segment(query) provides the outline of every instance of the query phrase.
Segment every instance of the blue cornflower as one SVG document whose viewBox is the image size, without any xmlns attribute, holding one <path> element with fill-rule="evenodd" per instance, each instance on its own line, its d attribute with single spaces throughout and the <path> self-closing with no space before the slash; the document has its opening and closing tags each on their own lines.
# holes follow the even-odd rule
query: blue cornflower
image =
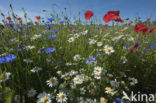
<svg viewBox="0 0 156 103">
<path fill-rule="evenodd" d="M 95 57 L 91 56 L 88 57 L 90 58 L 86 60 L 86 64 L 94 64 L 92 63 L 96 64 L 97 62 Z"/>
<path fill-rule="evenodd" d="M 48 35 L 48 37 L 49 39 L 56 38 L 56 35 Z"/>
<path fill-rule="evenodd" d="M 99 30 L 101 28 L 99 27 L 95 28 Z"/>
<path fill-rule="evenodd" d="M 47 53 L 51 53 L 55 51 L 55 48 L 48 48 L 44 51 Z"/>
<path fill-rule="evenodd" d="M 113 30 L 114 33 L 117 31 Z"/>
<path fill-rule="evenodd" d="M 59 42 L 59 40 L 56 40 L 56 42 Z"/>
<path fill-rule="evenodd" d="M 12 54 L 10 54 L 4 57 L 2 55 L 0 58 L 0 63 L 6 63 L 13 62 L 15 60 L 16 56 Z"/>
<path fill-rule="evenodd" d="M 155 49 L 156 49 L 156 46 L 153 46 L 150 48 Z"/>
<path fill-rule="evenodd" d="M 0 63 L 5 63 L 5 57 L 1 56 L 0 59 Z"/>
<path fill-rule="evenodd" d="M 152 43 L 147 43 L 147 46 L 154 46 L 154 44 Z"/>
<path fill-rule="evenodd" d="M 48 30 L 52 28 L 52 27 L 49 23 L 47 26 L 46 24 L 46 29 L 48 29 Z"/>
<path fill-rule="evenodd" d="M 27 28 L 32 28 L 32 25 L 28 25 Z"/>
<path fill-rule="evenodd" d="M 53 33 L 58 33 L 60 31 L 58 30 L 54 30 Z"/>
<path fill-rule="evenodd" d="M 115 103 L 123 103 L 121 99 L 120 98 L 116 98 L 115 101 Z"/>
<path fill-rule="evenodd" d="M 123 39 L 121 36 L 120 40 L 124 40 Z"/>
<path fill-rule="evenodd" d="M 51 17 L 52 18 L 47 18 L 49 22 L 50 21 L 51 22 L 55 20 L 55 19 Z"/>
<path fill-rule="evenodd" d="M 111 45 L 115 45 L 114 41 L 113 43 L 112 41 Z"/>
<path fill-rule="evenodd" d="M 91 34 L 87 34 L 88 37 L 93 37 L 93 35 Z"/>
<path fill-rule="evenodd" d="M 148 51 L 150 49 L 144 49 L 144 51 Z"/>
<path fill-rule="evenodd" d="M 156 38 L 154 40 L 156 43 Z"/>
<path fill-rule="evenodd" d="M 140 43 L 140 41 L 136 41 L 136 44 L 139 45 Z"/>
<path fill-rule="evenodd" d="M 65 20 L 68 20 L 68 17 L 64 17 Z"/>
<path fill-rule="evenodd" d="M 44 35 L 46 35 L 46 33 L 44 32 L 41 33 Z"/>
<path fill-rule="evenodd" d="M 64 22 L 65 21 L 60 21 L 60 24 L 63 24 Z"/>
</svg>

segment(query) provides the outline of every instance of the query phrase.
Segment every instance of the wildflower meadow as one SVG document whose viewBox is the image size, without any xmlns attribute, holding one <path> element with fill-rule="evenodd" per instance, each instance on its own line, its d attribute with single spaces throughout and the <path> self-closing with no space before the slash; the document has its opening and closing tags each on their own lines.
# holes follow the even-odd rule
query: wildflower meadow
<svg viewBox="0 0 156 103">
<path fill-rule="evenodd" d="M 156 85 L 156 23 L 149 18 L 144 22 L 140 22 L 138 17 L 133 20 L 129 18 L 121 18 L 120 15 L 123 11 L 114 11 L 108 10 L 108 12 L 104 13 L 102 19 L 104 23 L 111 23 L 111 25 L 97 23 L 95 11 L 87 10 L 82 14 L 84 20 L 76 19 L 71 21 L 70 18 L 62 14 L 61 18 L 57 14 L 53 13 L 48 17 L 43 17 L 39 15 L 30 18 L 24 9 L 23 10 L 24 14 L 23 17 L 18 16 L 14 11 L 13 7 L 10 3 L 10 10 L 7 16 L 0 10 L 2 20 L 0 26 L 0 103 L 132 103 L 133 99 L 136 103 L 140 103 L 138 99 L 142 100 L 146 103 L 155 103 Z M 137 96 L 131 98 L 130 96 L 132 92 L 137 94 Z M 146 94 L 143 98 L 141 94 Z"/>
</svg>

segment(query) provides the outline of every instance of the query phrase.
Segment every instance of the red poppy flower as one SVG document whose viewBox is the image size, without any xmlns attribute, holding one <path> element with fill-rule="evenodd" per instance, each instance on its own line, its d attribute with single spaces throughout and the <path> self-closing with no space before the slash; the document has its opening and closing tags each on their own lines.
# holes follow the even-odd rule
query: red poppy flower
<svg viewBox="0 0 156 103">
<path fill-rule="evenodd" d="M 147 18 L 147 21 L 150 21 L 150 18 Z"/>
<path fill-rule="evenodd" d="M 127 24 L 130 25 L 134 22 L 132 21 L 131 21 Z"/>
<path fill-rule="evenodd" d="M 39 20 L 40 18 L 40 16 L 36 16 L 36 19 Z"/>
<path fill-rule="evenodd" d="M 118 22 L 124 22 L 120 17 L 119 15 L 120 11 L 109 11 L 109 13 L 108 11 L 106 15 L 104 15 L 103 20 L 107 23 L 111 21 L 112 20 L 114 20 Z"/>
<path fill-rule="evenodd" d="M 18 18 L 18 20 L 23 20 L 20 18 Z"/>
<path fill-rule="evenodd" d="M 11 19 L 11 17 L 6 17 L 6 19 L 10 21 Z"/>
<path fill-rule="evenodd" d="M 39 22 L 36 21 L 33 23 L 37 24 Z"/>
<path fill-rule="evenodd" d="M 143 24 L 139 24 L 135 25 L 135 28 L 134 29 L 136 33 L 138 33 L 143 32 L 148 34 L 154 31 L 155 31 L 155 29 L 149 28 L 145 25 Z"/>
<path fill-rule="evenodd" d="M 137 44 L 134 45 L 134 46 L 130 48 L 131 53 L 132 52 L 137 49 L 139 45 Z"/>
<path fill-rule="evenodd" d="M 18 23 L 22 23 L 22 19 L 17 20 L 20 22 Z"/>
<path fill-rule="evenodd" d="M 94 14 L 92 11 L 89 10 L 85 12 L 85 19 L 87 20 L 91 18 Z"/>
</svg>

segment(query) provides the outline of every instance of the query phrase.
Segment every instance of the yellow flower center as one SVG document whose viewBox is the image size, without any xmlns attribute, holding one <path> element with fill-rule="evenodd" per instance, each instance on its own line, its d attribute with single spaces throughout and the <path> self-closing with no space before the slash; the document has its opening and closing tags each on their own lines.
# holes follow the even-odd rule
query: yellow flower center
<svg viewBox="0 0 156 103">
<path fill-rule="evenodd" d="M 0 80 L 4 80 L 5 79 L 5 75 L 1 75 L 0 78 Z"/>
<path fill-rule="evenodd" d="M 99 72 L 99 69 L 97 69 L 96 72 Z"/>
<path fill-rule="evenodd" d="M 61 74 L 62 72 L 63 71 L 58 71 L 58 74 Z"/>
<path fill-rule="evenodd" d="M 95 40 L 90 41 L 93 43 L 95 43 Z"/>
<path fill-rule="evenodd" d="M 54 83 L 54 79 L 53 78 L 49 80 L 51 81 L 49 82 Z"/>
<path fill-rule="evenodd" d="M 101 102 L 106 102 L 106 99 L 105 98 L 101 98 Z"/>
<path fill-rule="evenodd" d="M 26 59 L 27 62 L 31 61 L 29 60 L 31 59 Z"/>
<path fill-rule="evenodd" d="M 124 85 L 126 83 L 124 81 L 120 81 L 122 82 L 120 83 Z"/>
<path fill-rule="evenodd" d="M 112 88 L 111 90 L 109 87 L 108 92 L 112 92 Z"/>
<path fill-rule="evenodd" d="M 48 102 L 48 98 L 46 97 L 42 99 L 42 103 L 47 103 Z"/>
<path fill-rule="evenodd" d="M 63 99 L 65 97 L 63 96 L 65 95 L 61 94 L 59 95 L 60 99 Z"/>
<path fill-rule="evenodd" d="M 38 70 L 38 67 L 36 66 L 35 65 L 34 70 Z"/>
<path fill-rule="evenodd" d="M 108 52 L 110 52 L 112 50 L 108 48 L 108 49 L 105 50 Z"/>
<path fill-rule="evenodd" d="M 34 93 L 31 91 L 29 91 L 29 94 L 32 95 Z"/>
</svg>

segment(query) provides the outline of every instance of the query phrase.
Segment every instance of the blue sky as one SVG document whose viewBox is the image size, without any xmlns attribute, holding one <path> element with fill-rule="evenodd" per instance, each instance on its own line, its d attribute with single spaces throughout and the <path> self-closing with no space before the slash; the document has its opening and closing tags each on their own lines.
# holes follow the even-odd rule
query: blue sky
<svg viewBox="0 0 156 103">
<path fill-rule="evenodd" d="M 152 13 L 152 20 L 156 20 L 156 0 L 0 0 L 0 10 L 6 14 L 9 9 L 9 4 L 12 3 L 14 10 L 19 16 L 23 16 L 23 12 L 22 12 L 21 8 L 25 8 L 25 9 L 29 16 L 30 17 L 34 20 L 34 16 L 39 15 L 47 17 L 48 17 L 51 12 L 52 14 L 53 12 L 54 11 L 60 14 L 60 11 L 64 11 L 64 8 L 68 8 L 66 10 L 68 16 L 72 17 L 75 16 L 76 16 L 77 18 L 79 10 L 81 13 L 81 17 L 83 20 L 84 12 L 87 10 L 92 10 L 97 18 L 103 22 L 102 19 L 102 18 L 107 11 L 114 10 L 120 10 L 120 15 L 123 19 L 127 17 L 128 17 L 133 20 L 136 16 L 137 15 L 139 15 L 142 19 L 140 20 L 146 20 L 146 18 L 150 17 Z M 48 10 L 50 13 L 43 13 L 42 11 L 43 9 Z M 0 18 L 2 18 L 1 15 Z"/>
</svg>

